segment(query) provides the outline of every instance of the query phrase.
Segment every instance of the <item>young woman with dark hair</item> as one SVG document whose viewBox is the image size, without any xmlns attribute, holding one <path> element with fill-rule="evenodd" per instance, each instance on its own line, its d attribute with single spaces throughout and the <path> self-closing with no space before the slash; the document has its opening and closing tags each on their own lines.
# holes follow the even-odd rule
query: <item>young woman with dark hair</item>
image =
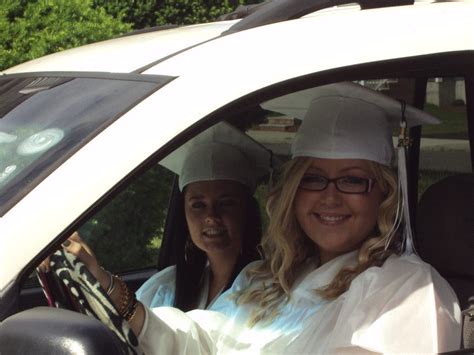
<svg viewBox="0 0 474 355">
<path fill-rule="evenodd" d="M 206 308 L 199 304 L 203 281 L 203 275 L 206 275 L 206 270 L 209 266 L 207 253 L 195 245 L 191 239 L 188 226 L 186 222 L 184 200 L 182 194 L 180 207 L 176 212 L 178 216 L 176 220 L 181 220 L 180 227 L 176 231 L 173 236 L 176 240 L 176 246 L 175 250 L 176 256 L 176 282 L 175 297 L 173 306 L 182 310 L 186 311 L 198 308 Z M 251 262 L 260 258 L 257 248 L 260 242 L 262 234 L 260 210 L 257 200 L 248 192 L 245 197 L 244 220 L 244 232 L 238 257 L 233 269 L 229 275 L 228 282 L 220 289 L 222 293 L 231 286 L 235 278 L 245 266 Z M 212 299 L 216 298 L 211 294 Z"/>
<path fill-rule="evenodd" d="M 253 195 L 260 175 L 266 173 L 265 169 L 254 169 L 259 165 L 263 167 L 270 162 L 271 155 L 269 151 L 240 132 L 225 124 L 219 124 L 206 131 L 172 154 L 161 163 L 178 174 L 180 195 L 173 219 L 173 238 L 176 264 L 161 271 L 149 279 L 136 293 L 138 300 L 149 307 L 174 306 L 184 311 L 209 308 L 217 297 L 230 286 L 243 267 L 259 258 L 257 247 L 261 241 L 262 230 L 259 206 Z"/>
</svg>

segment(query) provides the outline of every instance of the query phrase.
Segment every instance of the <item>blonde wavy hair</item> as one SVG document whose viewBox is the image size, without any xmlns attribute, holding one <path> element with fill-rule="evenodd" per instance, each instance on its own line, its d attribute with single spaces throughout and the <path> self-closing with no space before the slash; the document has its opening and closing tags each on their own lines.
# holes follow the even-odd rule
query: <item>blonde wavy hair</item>
<svg viewBox="0 0 474 355">
<path fill-rule="evenodd" d="M 278 306 L 289 300 L 290 290 L 308 258 L 318 254 L 317 247 L 304 232 L 296 218 L 294 210 L 294 200 L 301 178 L 311 164 L 311 158 L 297 157 L 288 162 L 278 183 L 268 197 L 267 212 L 270 218 L 270 222 L 261 244 L 263 254 L 265 261 L 247 272 L 251 281 L 262 280 L 262 287 L 251 287 L 242 291 L 237 297 L 237 304 L 252 303 L 256 306 L 250 321 L 251 326 L 262 320 L 269 321 L 278 315 Z M 334 299 L 346 291 L 355 277 L 371 266 L 381 266 L 390 254 L 399 252 L 398 234 L 393 230 L 398 208 L 398 189 L 397 178 L 390 168 L 370 161 L 370 170 L 385 196 L 379 208 L 376 227 L 373 235 L 369 235 L 365 241 L 359 249 L 357 266 L 343 268 L 325 288 L 316 290 L 318 294 L 327 299 Z"/>
</svg>

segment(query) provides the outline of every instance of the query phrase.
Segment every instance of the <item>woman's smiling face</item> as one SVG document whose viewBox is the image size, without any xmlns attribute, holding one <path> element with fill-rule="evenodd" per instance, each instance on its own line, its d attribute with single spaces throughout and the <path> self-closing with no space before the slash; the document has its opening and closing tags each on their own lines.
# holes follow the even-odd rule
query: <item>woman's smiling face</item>
<svg viewBox="0 0 474 355">
<path fill-rule="evenodd" d="M 384 198 L 384 194 L 375 181 L 369 193 L 349 194 L 339 191 L 333 181 L 322 191 L 312 191 L 298 188 L 294 201 L 294 205 L 296 217 L 304 232 L 318 247 L 322 264 L 337 256 L 357 249 L 374 229 L 376 225 L 379 207 Z M 319 176 L 330 179 L 348 176 L 367 179 L 374 179 L 368 161 L 360 159 L 328 159 L 312 158 L 312 161 L 303 178 L 310 176 Z"/>
<path fill-rule="evenodd" d="M 215 253 L 230 253 L 231 255 L 239 253 L 241 248 L 242 236 L 245 224 L 245 189 L 240 183 L 224 180 L 219 180 L 215 181 L 206 181 L 190 183 L 186 187 L 184 196 L 185 212 L 186 219 L 191 238 L 194 244 L 209 255 Z"/>
</svg>

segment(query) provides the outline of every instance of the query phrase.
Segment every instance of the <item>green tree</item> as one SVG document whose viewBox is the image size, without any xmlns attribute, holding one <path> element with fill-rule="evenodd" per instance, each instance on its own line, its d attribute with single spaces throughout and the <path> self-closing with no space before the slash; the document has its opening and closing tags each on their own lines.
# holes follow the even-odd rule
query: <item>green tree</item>
<svg viewBox="0 0 474 355">
<path fill-rule="evenodd" d="M 233 11 L 238 5 L 256 3 L 263 1 L 261 0 L 161 0 L 94 0 L 94 5 L 105 8 L 108 13 L 114 16 L 122 18 L 126 22 L 133 23 L 134 29 L 141 29 L 147 27 L 170 24 L 174 24 L 178 25 L 189 24 L 202 23 L 216 20 L 221 15 Z"/>
<path fill-rule="evenodd" d="M 188 24 L 208 22 L 215 20 L 221 15 L 231 12 L 236 6 L 244 3 L 245 1 L 241 0 L 231 3 L 230 1 L 214 0 L 163 0 L 159 5 L 155 13 L 157 25 L 172 24 Z"/>
<path fill-rule="evenodd" d="M 158 251 L 161 243 L 174 174 L 157 164 L 139 177 L 113 199 L 84 225 L 80 229 L 80 234 L 90 245 L 105 268 L 115 272 L 156 265 L 158 258 Z"/>
<path fill-rule="evenodd" d="M 132 24 L 134 29 L 140 29 L 148 27 L 155 26 L 156 22 L 154 13 L 156 10 L 157 4 L 157 0 L 93 0 L 93 6 L 99 8 L 104 8 L 107 13 L 117 18 L 121 18 L 124 22 Z"/>
<path fill-rule="evenodd" d="M 0 9 L 0 70 L 47 54 L 110 38 L 122 33 L 130 31 L 131 25 L 122 22 L 121 18 L 110 15 L 102 7 L 92 7 L 92 0 L 3 0 Z"/>
</svg>

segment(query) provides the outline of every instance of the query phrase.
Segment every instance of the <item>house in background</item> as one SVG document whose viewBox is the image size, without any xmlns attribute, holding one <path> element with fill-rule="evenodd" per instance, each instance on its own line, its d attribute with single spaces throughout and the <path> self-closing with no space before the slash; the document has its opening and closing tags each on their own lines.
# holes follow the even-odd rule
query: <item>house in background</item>
<svg viewBox="0 0 474 355">
<path fill-rule="evenodd" d="M 427 89 L 426 98 L 426 102 L 440 107 L 459 106 L 464 106 L 466 101 L 465 90 L 465 83 L 463 78 L 436 78 L 433 80 L 428 82 Z"/>
</svg>

